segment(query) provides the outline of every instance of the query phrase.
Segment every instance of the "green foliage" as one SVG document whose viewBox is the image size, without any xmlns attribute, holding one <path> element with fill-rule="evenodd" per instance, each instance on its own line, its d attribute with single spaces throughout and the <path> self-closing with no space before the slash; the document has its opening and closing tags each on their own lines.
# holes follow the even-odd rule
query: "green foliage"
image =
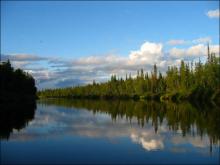
<svg viewBox="0 0 220 165">
<path fill-rule="evenodd" d="M 158 70 L 156 64 L 154 64 L 153 69 L 149 76 L 148 73 L 144 73 L 143 69 L 137 71 L 137 77 L 133 78 L 127 75 L 125 80 L 121 78 L 116 79 L 116 75 L 112 75 L 110 81 L 103 83 L 95 83 L 84 86 L 72 87 L 56 89 L 47 89 L 39 92 L 38 95 L 41 97 L 56 97 L 79 98 L 123 98 L 146 99 L 167 100 L 171 100 L 176 101 L 185 99 L 200 100 L 208 100 L 212 99 L 214 100 L 218 100 L 219 95 L 214 92 L 220 90 L 220 59 L 213 54 L 208 52 L 208 59 L 206 63 L 202 65 L 201 61 L 195 63 L 191 63 L 191 66 L 183 61 L 182 60 L 179 68 L 175 66 L 169 66 L 165 76 L 163 76 Z"/>
<path fill-rule="evenodd" d="M 23 100 L 34 98 L 36 97 L 36 92 L 35 81 L 33 77 L 27 73 L 20 69 L 18 69 L 14 70 L 10 63 L 9 59 L 7 62 L 2 62 L 0 65 L 0 88 L 1 94 L 0 101 L 4 102 L 11 101 L 15 101 L 21 99 L 19 100 L 25 99 Z"/>
</svg>

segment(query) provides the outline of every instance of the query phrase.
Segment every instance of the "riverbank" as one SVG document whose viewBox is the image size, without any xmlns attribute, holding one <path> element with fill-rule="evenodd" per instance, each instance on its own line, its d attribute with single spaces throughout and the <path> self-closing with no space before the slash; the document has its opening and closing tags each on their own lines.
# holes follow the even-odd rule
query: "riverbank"
<svg viewBox="0 0 220 165">
<path fill-rule="evenodd" d="M 160 102 L 166 101 L 179 102 L 183 101 L 196 102 L 213 102 L 217 104 L 219 104 L 220 102 L 220 90 L 217 90 L 213 93 L 207 90 L 203 89 L 196 89 L 198 90 L 190 91 L 181 91 L 166 93 L 148 93 L 145 95 L 121 95 L 117 96 L 111 95 L 86 95 L 80 95 L 56 96 L 44 96 L 38 95 L 39 99 L 50 98 L 58 98 L 77 99 L 89 99 L 94 100 L 98 99 L 111 100 L 119 99 L 124 100 L 130 100 L 128 99 L 137 100 L 143 100 L 162 101 Z"/>
</svg>

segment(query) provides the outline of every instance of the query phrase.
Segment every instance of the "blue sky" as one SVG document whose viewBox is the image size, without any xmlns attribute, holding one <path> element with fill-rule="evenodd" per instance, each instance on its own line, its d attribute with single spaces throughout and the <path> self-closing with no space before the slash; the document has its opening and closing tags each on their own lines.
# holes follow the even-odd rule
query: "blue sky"
<svg viewBox="0 0 220 165">
<path fill-rule="evenodd" d="M 91 2 L 57 1 L 49 1 L 45 2 L 37 1 L 25 2 L 13 1 L 11 2 L 1 1 L 1 54 L 15 59 L 21 57 L 15 65 L 22 67 L 35 75 L 40 74 L 40 72 L 36 73 L 32 68 L 38 68 L 47 69 L 49 75 L 59 71 L 71 70 L 73 64 L 78 65 L 77 69 L 81 72 L 79 69 L 86 65 L 80 65 L 80 61 L 87 61 L 87 68 L 91 61 L 91 64 L 98 66 L 100 62 L 105 62 L 109 66 L 113 57 L 113 62 L 118 60 L 122 62 L 127 58 L 131 57 L 131 51 L 136 51 L 137 55 L 132 55 L 146 60 L 150 58 L 146 53 L 147 52 L 153 56 L 152 50 L 152 45 L 146 44 L 141 52 L 141 47 L 147 42 L 156 44 L 155 50 L 161 46 L 157 44 L 162 44 L 162 50 L 158 52 L 163 54 L 163 59 L 172 52 L 176 58 L 177 56 L 186 59 L 179 50 L 169 51 L 174 48 L 179 49 L 189 55 L 193 55 L 195 48 L 203 48 L 201 44 L 204 44 L 208 41 L 213 45 L 215 50 L 219 44 L 219 11 L 218 11 L 219 1 L 214 1 L 194 2 L 190 1 L 176 2 L 169 1 L 165 2 L 145 2 L 141 1 L 137 2 L 131 1 L 124 2 L 120 1 L 111 2 L 97 1 Z M 107 72 L 92 67 L 84 72 L 92 71 L 100 81 L 105 79 L 115 71 L 111 71 Z M 53 82 L 49 78 L 46 87 L 54 87 L 56 83 L 59 84 L 58 77 L 53 77 Z M 131 72 L 134 68 L 131 69 L 126 66 L 117 74 L 122 75 L 126 72 Z M 74 78 L 74 74 L 72 80 L 79 82 L 88 82 L 91 80 L 85 81 L 76 74 Z M 66 81 L 71 83 L 71 79 L 67 77 L 61 81 Z M 158 55 L 158 59 L 149 62 L 161 62 L 161 59 Z M 190 47 L 200 45 L 200 46 L 190 49 Z M 55 61 L 59 66 L 54 67 Z M 213 13 L 207 14 L 209 11 L 213 11 Z M 92 74 L 87 76 L 95 77 Z M 27 60 L 29 56 L 32 60 Z M 168 64 L 172 64 L 171 59 Z M 66 66 L 59 67 L 61 64 Z M 139 62 L 137 66 L 141 66 Z"/>
</svg>

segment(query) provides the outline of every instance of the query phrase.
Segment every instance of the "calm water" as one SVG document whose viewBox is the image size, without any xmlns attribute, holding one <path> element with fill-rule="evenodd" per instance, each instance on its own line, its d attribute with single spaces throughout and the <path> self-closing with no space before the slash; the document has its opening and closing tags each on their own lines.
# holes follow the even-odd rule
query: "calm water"
<svg viewBox="0 0 220 165">
<path fill-rule="evenodd" d="M 39 101 L 35 104 L 7 107 L 9 109 L 15 109 L 12 114 L 1 110 L 1 163 L 5 164 L 24 163 L 110 163 L 172 163 L 218 164 L 219 163 L 220 115 L 219 107 L 209 105 L 199 106 L 186 103 L 177 104 L 171 103 L 162 103 L 138 101 L 116 101 L 60 100 L 45 100 Z"/>
</svg>

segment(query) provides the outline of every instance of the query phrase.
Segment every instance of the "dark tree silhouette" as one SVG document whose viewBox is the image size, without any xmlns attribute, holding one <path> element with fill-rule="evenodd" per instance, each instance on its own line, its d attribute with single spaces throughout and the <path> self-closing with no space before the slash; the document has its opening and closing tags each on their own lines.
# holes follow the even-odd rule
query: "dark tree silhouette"
<svg viewBox="0 0 220 165">
<path fill-rule="evenodd" d="M 36 108 L 36 101 L 34 100 L 32 101 L 19 103 L 7 104 L 0 104 L 0 139 L 9 139 L 10 135 L 13 131 L 15 129 L 19 131 L 20 130 L 27 126 L 30 121 L 34 119 L 35 112 Z"/>
<path fill-rule="evenodd" d="M 15 71 L 11 64 L 9 60 L 6 62 L 1 62 L 0 67 L 0 89 L 1 93 L 0 102 L 4 103 L 7 102 L 30 100 L 36 99 L 36 92 L 37 90 L 35 86 L 35 81 L 33 77 L 29 74 L 20 69 L 16 69 Z"/>
</svg>

